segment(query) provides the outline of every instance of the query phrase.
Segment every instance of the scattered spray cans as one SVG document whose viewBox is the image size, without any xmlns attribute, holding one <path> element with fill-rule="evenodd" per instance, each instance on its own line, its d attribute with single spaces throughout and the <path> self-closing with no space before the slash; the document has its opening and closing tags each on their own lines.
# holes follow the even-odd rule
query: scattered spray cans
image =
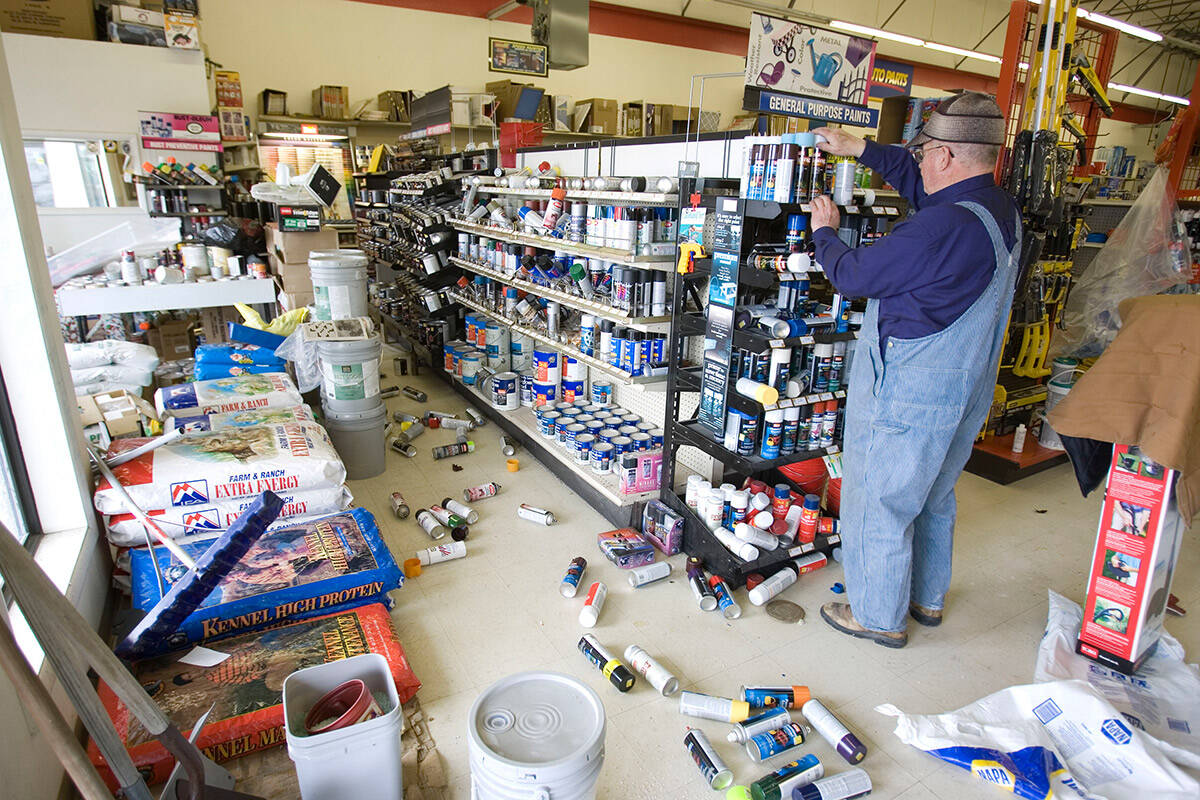
<svg viewBox="0 0 1200 800">
<path fill-rule="evenodd" d="M 560 592 L 564 598 L 572 598 L 576 596 L 579 584 L 586 569 L 587 565 L 586 559 L 582 557 L 574 557 L 570 563 L 560 584 Z"/>
<path fill-rule="evenodd" d="M 624 657 L 629 663 L 633 670 L 640 674 L 658 691 L 664 696 L 669 696 L 678 691 L 678 679 L 651 657 L 642 647 L 630 644 L 624 652 Z"/>
<path fill-rule="evenodd" d="M 514 455 L 517 449 L 517 442 L 512 438 L 506 435 L 501 435 L 501 452 L 505 457 Z"/>
<path fill-rule="evenodd" d="M 579 614 L 579 623 L 584 627 L 590 628 L 596 625 L 607 596 L 607 586 L 602 582 L 597 581 L 592 583 L 585 598 L 584 605 Z"/>
<path fill-rule="evenodd" d="M 820 779 L 810 784 L 799 786 L 792 794 L 793 800 L 850 800 L 868 795 L 873 788 L 868 772 L 859 768 Z"/>
<path fill-rule="evenodd" d="M 584 634 L 578 642 L 578 648 L 605 676 L 622 693 L 627 692 L 633 687 L 636 681 L 635 675 L 623 664 L 606 650 L 596 639 L 592 634 Z"/>
<path fill-rule="evenodd" d="M 788 711 L 781 707 L 775 707 L 755 716 L 734 724 L 732 729 L 727 735 L 727 740 L 733 743 L 744 743 L 748 741 L 755 735 L 779 728 L 784 724 L 791 721 Z"/>
<path fill-rule="evenodd" d="M 811 699 L 802 706 L 801 711 L 805 718 L 820 735 L 851 765 L 861 762 L 867 753 L 865 745 L 826 707 L 819 700 Z"/>
<path fill-rule="evenodd" d="M 450 543 L 442 544 L 418 552 L 417 556 L 423 566 L 429 565 L 465 557 L 467 553 L 465 542 L 455 541 Z"/>
<path fill-rule="evenodd" d="M 734 779 L 732 773 L 709 742 L 702 730 L 688 728 L 684 738 L 684 745 L 713 790 L 722 790 L 728 788 Z"/>
<path fill-rule="evenodd" d="M 556 519 L 553 513 L 547 510 L 535 507 L 528 504 L 522 503 L 517 510 L 517 514 L 520 518 L 535 522 L 547 526 L 554 524 Z"/>
<path fill-rule="evenodd" d="M 474 451 L 474 443 L 470 441 L 463 443 L 458 441 L 454 444 L 441 446 L 433 448 L 432 455 L 435 460 L 441 460 Z"/>
<path fill-rule="evenodd" d="M 748 754 L 752 760 L 759 762 L 788 751 L 803 744 L 806 738 L 807 727 L 795 722 L 789 722 L 781 727 L 770 731 L 754 735 L 745 745 Z"/>
<path fill-rule="evenodd" d="M 400 390 L 404 395 L 419 402 L 426 402 L 428 398 L 426 393 L 417 389 L 414 387 L 406 385 Z"/>
<path fill-rule="evenodd" d="M 487 419 L 477 410 L 471 407 L 466 407 L 465 412 L 470 418 L 475 427 L 484 427 L 487 423 Z"/>
<path fill-rule="evenodd" d="M 385 399 L 400 395 L 400 388 L 397 386 L 389 386 L 380 388 L 380 397 Z"/>
<path fill-rule="evenodd" d="M 728 723 L 735 723 L 745 721 L 750 715 L 750 706 L 745 702 L 693 692 L 684 692 L 680 696 L 680 713 L 688 716 Z"/>
<path fill-rule="evenodd" d="M 660 580 L 669 576 L 672 568 L 668 562 L 662 561 L 631 568 L 627 571 L 628 581 L 631 587 L 638 588 L 647 584 Z"/>
<path fill-rule="evenodd" d="M 709 584 L 717 600 L 718 607 L 727 619 L 735 619 L 740 617 L 742 613 L 740 606 L 734 601 L 731 590 L 722 577 L 713 574 L 709 579 Z"/>
<path fill-rule="evenodd" d="M 393 492 L 390 499 L 392 511 L 398 519 L 406 519 L 410 514 L 410 509 L 403 495 L 399 492 Z"/>
<path fill-rule="evenodd" d="M 824 776 L 824 768 L 815 755 L 809 754 L 797 760 L 783 765 L 773 772 L 753 782 L 749 788 L 752 800 L 791 800 L 793 789 L 810 784 Z"/>
<path fill-rule="evenodd" d="M 688 583 L 702 611 L 712 611 L 717 608 L 718 602 L 706 580 L 701 566 L 689 559 L 687 570 Z"/>
<path fill-rule="evenodd" d="M 465 502 L 470 502 L 485 499 L 496 495 L 501 488 L 500 484 L 493 482 L 469 488 L 463 490 L 463 498 Z"/>
<path fill-rule="evenodd" d="M 446 528 L 440 524 L 434 515 L 427 509 L 420 509 L 416 512 L 415 519 L 420 526 L 432 539 L 436 540 L 445 536 L 447 532 Z"/>
<path fill-rule="evenodd" d="M 742 686 L 743 699 L 753 708 L 772 708 L 779 707 L 798 710 L 812 698 L 808 686 L 794 686 Z"/>
<path fill-rule="evenodd" d="M 461 429 L 470 431 L 474 429 L 475 423 L 470 420 L 460 419 L 445 415 L 440 416 L 440 427 L 447 429 L 452 429 L 456 430 Z"/>
<path fill-rule="evenodd" d="M 438 505 L 431 505 L 428 510 L 435 516 L 439 522 L 449 530 L 453 540 L 458 541 L 463 541 L 468 537 L 469 531 L 466 520 L 443 507 Z"/>
<path fill-rule="evenodd" d="M 441 505 L 451 512 L 466 520 L 467 523 L 472 524 L 478 522 L 479 514 L 470 507 L 451 498 L 447 497 L 442 500 Z"/>
</svg>

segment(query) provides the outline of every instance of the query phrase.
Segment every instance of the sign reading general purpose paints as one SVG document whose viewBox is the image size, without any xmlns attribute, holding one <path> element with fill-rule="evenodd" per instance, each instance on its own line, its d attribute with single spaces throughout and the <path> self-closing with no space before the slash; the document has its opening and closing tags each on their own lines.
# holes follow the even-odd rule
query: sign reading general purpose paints
<svg viewBox="0 0 1200 800">
<path fill-rule="evenodd" d="M 489 36 L 489 71 L 546 77 L 548 73 L 548 48 L 544 45 L 498 38 Z"/>
<path fill-rule="evenodd" d="M 895 96 L 906 96 L 910 94 L 913 82 L 914 69 L 913 65 L 896 62 L 876 57 L 870 78 L 869 95 L 873 98 L 881 98 Z"/>
<path fill-rule="evenodd" d="M 752 14 L 744 84 L 762 89 L 789 93 L 860 106 L 867 104 L 869 83 L 876 52 L 876 43 L 869 39 L 758 13 Z"/>
<path fill-rule="evenodd" d="M 168 150 L 218 152 L 222 151 L 219 117 L 211 115 L 188 115 L 159 112 L 149 112 L 141 111 L 139 115 L 139 129 L 142 147 L 146 149 L 163 149 Z"/>
<path fill-rule="evenodd" d="M 875 108 L 862 107 L 830 101 L 825 101 L 765 91 L 760 91 L 758 110 L 776 114 L 808 118 L 862 127 L 877 127 L 879 118 L 879 110 Z"/>
</svg>

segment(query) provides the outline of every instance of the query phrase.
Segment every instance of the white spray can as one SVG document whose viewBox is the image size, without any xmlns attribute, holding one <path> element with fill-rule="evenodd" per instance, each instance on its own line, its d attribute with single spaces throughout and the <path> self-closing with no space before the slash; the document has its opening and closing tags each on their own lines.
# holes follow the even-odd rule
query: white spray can
<svg viewBox="0 0 1200 800">
<path fill-rule="evenodd" d="M 650 684 L 664 696 L 669 696 L 678 691 L 678 679 L 651 657 L 642 647 L 630 644 L 624 652 L 624 657 L 633 670 L 643 675 Z"/>
<path fill-rule="evenodd" d="M 465 557 L 467 553 L 465 542 L 461 541 L 453 541 L 448 543 L 435 546 L 418 552 L 417 556 L 423 566 L 427 566 L 441 562 Z"/>
</svg>

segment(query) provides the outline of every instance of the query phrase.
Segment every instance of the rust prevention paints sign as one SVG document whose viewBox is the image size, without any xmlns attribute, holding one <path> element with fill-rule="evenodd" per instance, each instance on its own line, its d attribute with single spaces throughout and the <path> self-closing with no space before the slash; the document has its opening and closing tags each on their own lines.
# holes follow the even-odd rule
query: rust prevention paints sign
<svg viewBox="0 0 1200 800">
<path fill-rule="evenodd" d="M 774 92 L 781 92 L 856 106 L 866 106 L 876 52 L 876 43 L 869 39 L 758 13 L 752 14 L 744 85 Z"/>
</svg>

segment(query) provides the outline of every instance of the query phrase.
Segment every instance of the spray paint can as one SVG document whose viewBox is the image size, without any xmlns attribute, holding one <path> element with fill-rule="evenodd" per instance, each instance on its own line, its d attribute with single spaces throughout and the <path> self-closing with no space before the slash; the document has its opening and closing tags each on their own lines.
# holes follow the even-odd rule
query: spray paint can
<svg viewBox="0 0 1200 800">
<path fill-rule="evenodd" d="M 455 541 L 450 543 L 442 544 L 418 552 L 417 556 L 423 566 L 428 566 L 433 564 L 465 557 L 467 553 L 465 542 Z"/>
<path fill-rule="evenodd" d="M 627 572 L 630 587 L 637 588 L 662 579 L 668 577 L 672 569 L 668 562 L 663 561 L 631 568 Z"/>
<path fill-rule="evenodd" d="M 464 419 L 459 419 L 447 416 L 440 416 L 440 427 L 445 429 L 460 430 L 465 430 L 469 431 L 474 429 L 475 425 L 472 421 Z"/>
<path fill-rule="evenodd" d="M 401 389 L 397 386 L 389 386 L 380 388 L 380 398 L 390 398 L 399 395 Z"/>
<path fill-rule="evenodd" d="M 493 482 L 469 488 L 463 490 L 463 499 L 467 502 L 476 501 L 488 498 L 494 496 L 499 492 L 501 485 Z"/>
<path fill-rule="evenodd" d="M 754 736 L 777 728 L 786 723 L 791 721 L 788 711 L 780 707 L 775 707 L 755 716 L 734 724 L 732 729 L 727 735 L 727 740 L 732 743 L 746 743 Z"/>
<path fill-rule="evenodd" d="M 748 597 L 753 605 L 760 607 L 797 581 L 798 572 L 789 564 L 785 564 L 783 568 L 756 586 L 748 592 Z"/>
<path fill-rule="evenodd" d="M 688 716 L 728 723 L 737 723 L 748 719 L 750 715 L 750 706 L 745 702 L 693 692 L 681 692 L 680 701 L 680 713 Z"/>
<path fill-rule="evenodd" d="M 749 787 L 752 800 L 792 800 L 792 789 L 809 784 L 824 777 L 824 768 L 815 755 L 809 754 L 797 760 L 785 764 L 773 772 L 753 782 Z"/>
<path fill-rule="evenodd" d="M 790 488 L 788 484 L 781 483 L 774 486 L 774 495 L 771 505 L 771 513 L 776 520 L 784 520 L 791 505 Z"/>
<path fill-rule="evenodd" d="M 447 497 L 441 501 L 441 505 L 454 514 L 463 519 L 470 524 L 478 523 L 478 513 L 470 507 L 451 498 Z"/>
<path fill-rule="evenodd" d="M 802 543 L 810 543 L 814 541 L 817 530 L 820 513 L 820 496 L 813 494 L 807 494 L 804 498 L 798 531 L 798 540 Z"/>
<path fill-rule="evenodd" d="M 420 527 L 434 540 L 443 538 L 447 532 L 446 528 L 440 524 L 434 515 L 428 509 L 419 509 L 416 513 L 415 518 Z"/>
<path fill-rule="evenodd" d="M 390 499 L 392 511 L 398 519 L 406 519 L 410 513 L 410 509 L 403 496 L 400 492 L 393 492 Z"/>
<path fill-rule="evenodd" d="M 507 435 L 502 435 L 501 440 L 501 451 L 504 456 L 511 456 L 515 454 L 517 447 L 516 441 Z"/>
<path fill-rule="evenodd" d="M 400 435 L 388 437 L 387 442 L 390 449 L 409 458 L 415 458 L 418 453 L 414 445 L 410 444 L 409 439 L 404 433 L 398 434 Z"/>
<path fill-rule="evenodd" d="M 457 442 L 454 444 L 436 447 L 432 451 L 433 458 L 436 460 L 441 460 L 474 451 L 474 444 L 471 440 L 465 443 Z"/>
<path fill-rule="evenodd" d="M 791 709 L 798 709 L 812 698 L 808 686 L 742 686 L 743 699 L 753 708 L 768 708 L 781 707 Z"/>
<path fill-rule="evenodd" d="M 829 745 L 835 748 L 849 764 L 853 765 L 862 761 L 867 751 L 865 745 L 826 707 L 819 700 L 811 699 L 802 706 L 801 711 L 805 718 Z"/>
<path fill-rule="evenodd" d="M 636 681 L 636 677 L 630 670 L 603 647 L 592 634 L 584 634 L 578 642 L 578 648 L 605 676 L 622 693 L 627 692 L 633 687 Z"/>
<path fill-rule="evenodd" d="M 656 661 L 641 647 L 631 644 L 627 648 L 624 653 L 624 657 L 634 671 L 641 674 L 652 686 L 664 696 L 669 696 L 678 691 L 678 679 Z"/>
<path fill-rule="evenodd" d="M 817 780 L 811 784 L 799 786 L 792 794 L 793 800 L 851 800 L 869 795 L 873 787 L 868 773 L 859 768 Z"/>
<path fill-rule="evenodd" d="M 709 583 L 717 599 L 718 607 L 722 612 L 726 619 L 735 619 L 740 617 L 742 613 L 740 606 L 735 602 L 728 584 L 719 575 L 712 575 L 709 579 Z"/>
<path fill-rule="evenodd" d="M 699 565 L 689 564 L 687 571 L 688 583 L 702 611 L 712 611 L 716 609 L 718 604 L 716 599 L 706 581 L 702 569 Z"/>
<path fill-rule="evenodd" d="M 573 598 L 577 593 L 579 584 L 586 569 L 587 565 L 586 559 L 582 557 L 576 557 L 572 559 L 560 584 L 560 594 L 566 598 Z"/>
<path fill-rule="evenodd" d="M 735 524 L 734 534 L 738 539 L 755 547 L 770 551 L 776 549 L 779 545 L 779 539 L 770 533 L 743 522 Z"/>
<path fill-rule="evenodd" d="M 807 727 L 795 722 L 790 722 L 780 728 L 755 735 L 745 745 L 747 753 L 754 761 L 759 762 L 788 751 L 805 743 Z"/>
<path fill-rule="evenodd" d="M 597 581 L 592 583 L 585 598 L 585 602 L 579 613 L 579 622 L 581 626 L 589 628 L 595 627 L 603 608 L 607 595 L 607 586 L 602 582 Z"/>
<path fill-rule="evenodd" d="M 475 427 L 481 427 L 487 425 L 487 419 L 477 410 L 471 407 L 466 407 L 465 412 L 471 419 Z"/>
<path fill-rule="evenodd" d="M 554 514 L 550 511 L 522 503 L 517 510 L 517 514 L 520 518 L 535 522 L 547 526 L 554 524 L 556 521 Z"/>
<path fill-rule="evenodd" d="M 417 389 L 414 387 L 406 385 L 401 390 L 402 393 L 409 398 L 419 402 L 426 402 L 428 398 L 426 393 Z"/>
<path fill-rule="evenodd" d="M 688 727 L 683 741 L 685 747 L 713 790 L 722 790 L 728 788 L 734 779 L 732 773 L 711 745 L 703 731 Z"/>
<path fill-rule="evenodd" d="M 428 509 L 441 524 L 449 529 L 451 534 L 451 538 L 457 541 L 463 541 L 468 537 L 469 531 L 466 520 L 438 505 L 431 505 Z"/>
</svg>

